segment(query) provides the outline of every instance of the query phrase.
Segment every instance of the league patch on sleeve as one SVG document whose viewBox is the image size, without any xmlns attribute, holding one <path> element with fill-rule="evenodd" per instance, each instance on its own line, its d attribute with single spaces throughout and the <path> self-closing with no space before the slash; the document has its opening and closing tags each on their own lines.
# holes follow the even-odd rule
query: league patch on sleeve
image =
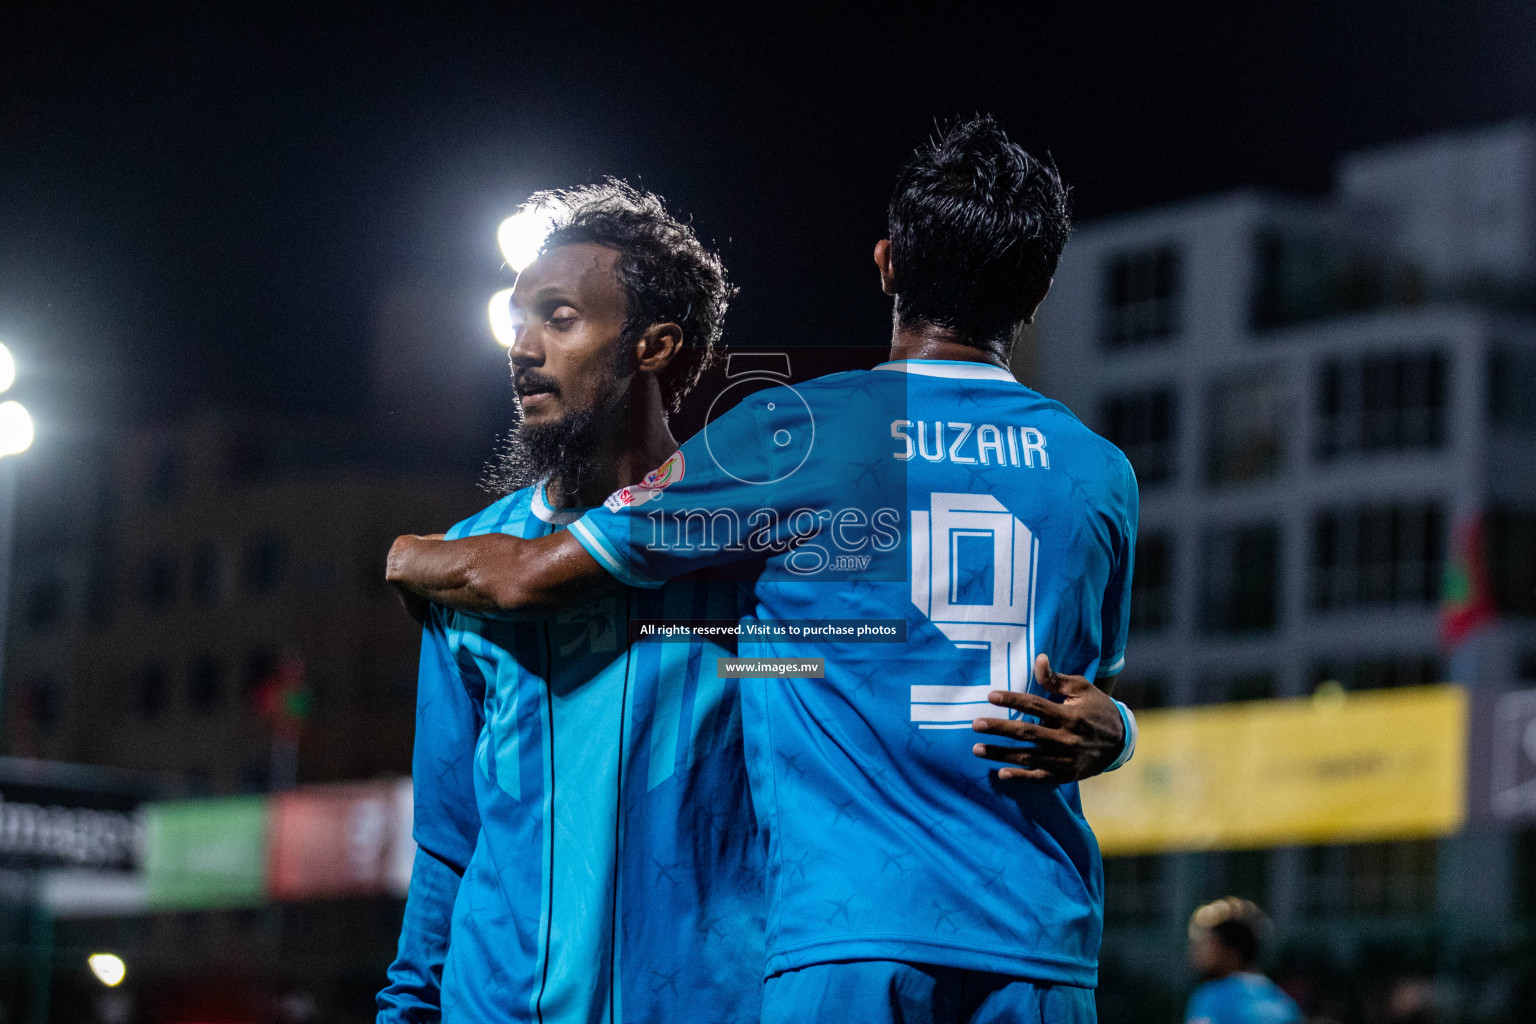
<svg viewBox="0 0 1536 1024">
<path fill-rule="evenodd" d="M 629 487 L 623 487 L 611 494 L 604 502 L 604 508 L 612 512 L 616 512 L 634 503 L 634 491 Z"/>
<path fill-rule="evenodd" d="M 640 488 L 651 490 L 661 490 L 683 478 L 685 467 L 684 453 L 680 449 L 675 452 L 656 469 L 646 474 L 640 483 Z"/>
<path fill-rule="evenodd" d="M 603 503 L 607 511 L 616 512 L 623 508 L 641 505 L 660 496 L 661 490 L 683 478 L 685 465 L 683 453 L 680 449 L 667 459 L 660 467 L 646 474 L 639 484 L 632 487 L 623 487 L 609 496 Z"/>
</svg>

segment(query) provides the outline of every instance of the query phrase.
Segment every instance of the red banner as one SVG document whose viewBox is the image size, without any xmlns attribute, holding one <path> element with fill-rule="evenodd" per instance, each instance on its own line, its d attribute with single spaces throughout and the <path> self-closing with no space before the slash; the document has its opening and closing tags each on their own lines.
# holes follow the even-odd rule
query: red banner
<svg viewBox="0 0 1536 1024">
<path fill-rule="evenodd" d="M 270 811 L 269 893 L 278 900 L 293 900 L 404 891 L 414 850 L 411 835 L 410 783 L 406 781 L 305 787 L 273 795 Z"/>
</svg>

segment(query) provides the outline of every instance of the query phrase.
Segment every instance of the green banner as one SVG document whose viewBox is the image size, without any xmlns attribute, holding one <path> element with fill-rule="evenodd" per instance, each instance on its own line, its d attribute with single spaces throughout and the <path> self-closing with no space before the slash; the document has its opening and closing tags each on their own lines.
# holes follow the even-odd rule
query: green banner
<svg viewBox="0 0 1536 1024">
<path fill-rule="evenodd" d="M 149 905 L 155 909 L 188 909 L 255 905 L 265 899 L 267 800 L 262 796 L 180 801 L 145 806 L 143 864 Z"/>
</svg>

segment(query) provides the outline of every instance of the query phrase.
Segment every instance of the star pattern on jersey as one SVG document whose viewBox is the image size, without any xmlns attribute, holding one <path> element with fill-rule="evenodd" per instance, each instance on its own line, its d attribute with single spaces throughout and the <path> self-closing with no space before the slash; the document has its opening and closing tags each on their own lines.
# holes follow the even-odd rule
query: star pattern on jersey
<svg viewBox="0 0 1536 1024">
<path fill-rule="evenodd" d="M 960 392 L 958 397 L 955 401 L 956 413 L 973 411 L 983 411 L 987 408 L 983 399 L 989 397 L 986 392 L 976 388 L 964 388 Z"/>
<path fill-rule="evenodd" d="M 967 486 L 963 489 L 971 493 L 985 493 L 989 490 L 986 479 L 995 468 L 1002 468 L 993 465 L 983 466 L 978 463 L 974 465 L 966 464 L 961 464 L 960 468 L 965 473 Z"/>
<path fill-rule="evenodd" d="M 830 906 L 832 910 L 827 919 L 828 924 L 835 923 L 840 917 L 845 923 L 852 924 L 849 906 L 854 897 L 850 895 L 839 900 L 833 899 L 826 899 L 822 901 Z"/>
<path fill-rule="evenodd" d="M 678 980 L 681 974 L 681 967 L 668 972 L 653 969 L 651 973 L 652 979 L 650 988 L 653 996 L 659 996 L 663 990 L 670 991 L 673 996 L 679 995 Z"/>
<path fill-rule="evenodd" d="M 863 665 L 851 672 L 857 679 L 852 691 L 853 695 L 868 693 L 873 696 L 877 676 L 886 671 L 883 667 L 874 663 Z"/>
<path fill-rule="evenodd" d="M 887 381 L 877 377 L 872 373 L 867 372 L 858 374 L 854 377 L 852 385 L 846 387 L 843 393 L 850 396 L 868 394 L 877 384 L 882 387 L 887 385 Z"/>
<path fill-rule="evenodd" d="M 787 751 L 780 751 L 779 756 L 786 771 L 792 771 L 802 778 L 806 776 L 808 770 L 798 763 L 804 753 L 791 753 Z"/>
<path fill-rule="evenodd" d="M 907 753 L 910 758 L 922 759 L 931 756 L 931 748 L 938 738 L 952 735 L 952 730 L 929 730 L 907 729 L 904 744 Z"/>
<path fill-rule="evenodd" d="M 911 869 L 903 862 L 914 855 L 909 851 L 894 851 L 887 849 L 881 849 L 882 862 L 880 868 L 881 873 L 887 873 L 894 870 L 898 876 L 906 876 Z"/>
<path fill-rule="evenodd" d="M 936 837 L 942 834 L 949 834 L 953 828 L 953 821 L 947 816 L 941 813 L 921 814 L 918 819 L 923 829 L 929 836 Z"/>
<path fill-rule="evenodd" d="M 809 858 L 808 851 L 795 858 L 784 858 L 786 880 L 793 880 L 797 877 L 803 880 L 807 878 L 806 864 Z"/>
<path fill-rule="evenodd" d="M 943 906 L 935 901 L 930 904 L 935 911 L 934 926 L 935 930 L 946 927 L 950 930 L 951 934 L 959 932 L 961 926 L 953 920 L 961 914 L 960 909 Z"/>
<path fill-rule="evenodd" d="M 863 461 L 853 464 L 858 470 L 849 481 L 855 494 L 859 493 L 860 484 L 867 480 L 878 487 L 880 481 L 878 471 L 884 463 L 885 459 L 881 457 L 871 461 Z"/>
<path fill-rule="evenodd" d="M 655 867 L 658 880 L 663 880 L 674 887 L 679 883 L 674 873 L 681 867 L 675 862 L 664 862 L 658 858 L 653 858 L 653 863 Z"/>
<path fill-rule="evenodd" d="M 725 914 L 707 915 L 700 916 L 696 923 L 697 930 L 702 935 L 724 938 L 727 934 L 722 924 Z"/>
</svg>

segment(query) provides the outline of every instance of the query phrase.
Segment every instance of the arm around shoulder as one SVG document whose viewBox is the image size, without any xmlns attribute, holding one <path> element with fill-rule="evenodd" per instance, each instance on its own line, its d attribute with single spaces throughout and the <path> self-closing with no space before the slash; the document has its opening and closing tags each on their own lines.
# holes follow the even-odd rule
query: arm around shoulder
<svg viewBox="0 0 1536 1024">
<path fill-rule="evenodd" d="M 476 614 L 531 614 L 569 603 L 612 585 L 610 576 L 567 530 L 529 540 L 497 533 L 448 540 L 408 535 L 397 538 L 389 554 L 385 579 L 402 590 L 437 604 Z"/>
</svg>

